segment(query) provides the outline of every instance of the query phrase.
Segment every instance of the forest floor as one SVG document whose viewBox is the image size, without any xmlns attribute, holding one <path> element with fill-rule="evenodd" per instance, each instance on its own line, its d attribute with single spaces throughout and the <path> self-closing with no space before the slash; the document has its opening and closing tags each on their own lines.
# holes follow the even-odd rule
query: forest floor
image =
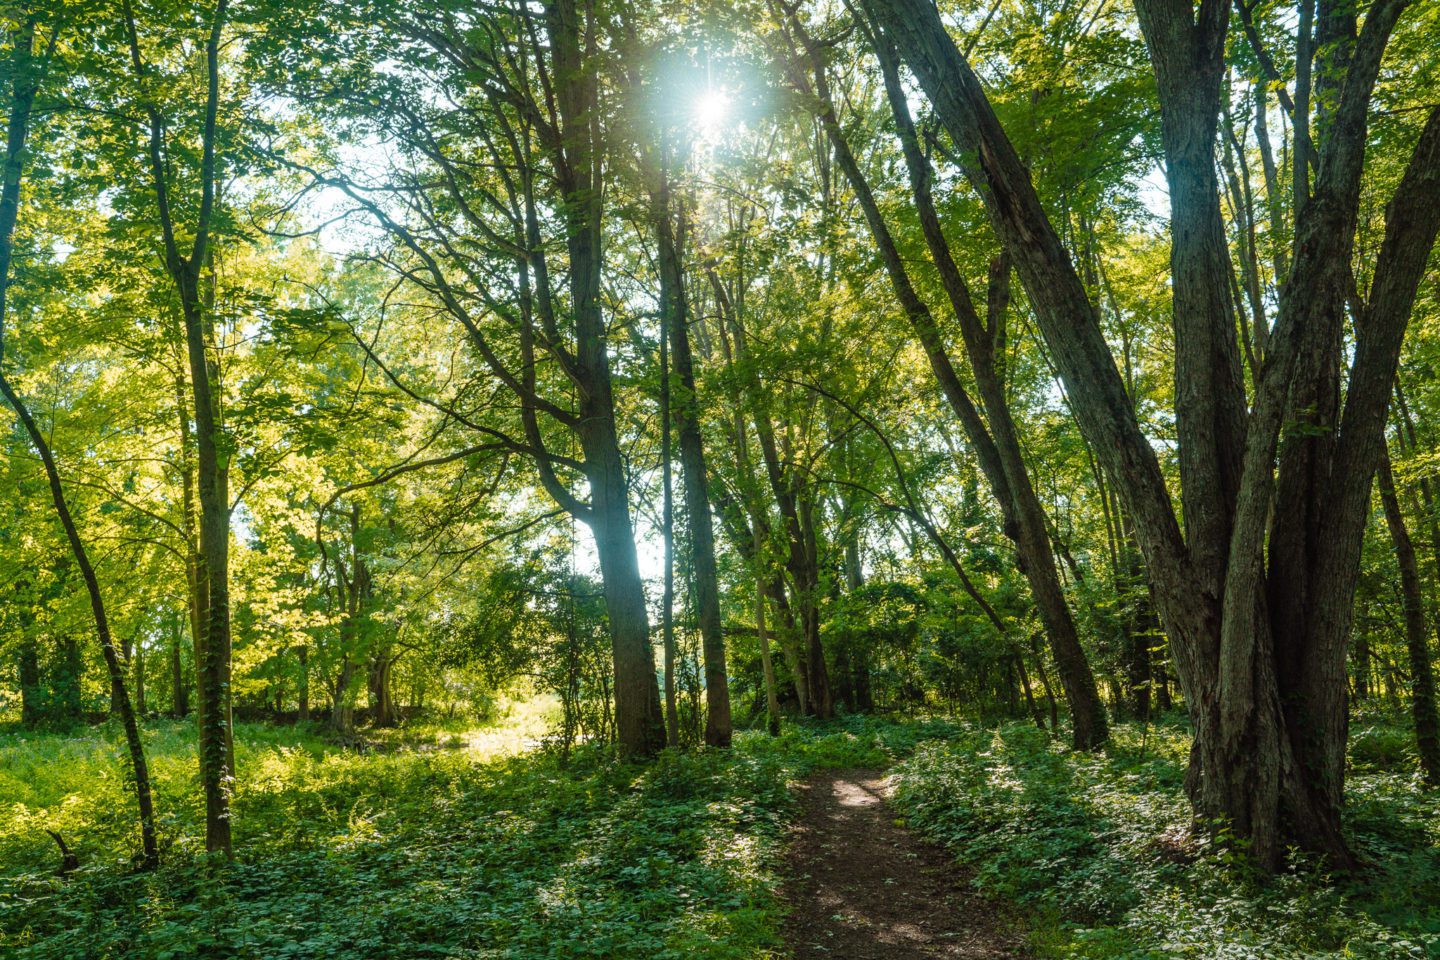
<svg viewBox="0 0 1440 960">
<path fill-rule="evenodd" d="M 994 726 L 941 718 L 847 717 L 825 724 L 790 722 L 780 737 L 742 731 L 733 750 L 668 751 L 647 764 L 623 763 L 600 745 L 580 745 L 568 755 L 537 744 L 552 719 L 542 702 L 499 709 L 491 722 L 418 722 L 341 744 L 317 726 L 236 725 L 235 860 L 226 864 L 204 856 L 193 721 L 149 719 L 144 726 L 161 836 L 161 867 L 146 874 L 132 870 L 136 836 L 119 724 L 39 732 L 0 722 L 0 957 L 22 960 L 414 960 L 423 956 L 459 960 L 841 960 L 1034 957 L 1038 960 L 1115 960 L 1224 957 L 1233 960 L 1440 960 L 1440 794 L 1418 778 L 1413 731 L 1394 715 L 1373 711 L 1351 717 L 1347 828 L 1370 869 L 1344 878 L 1299 855 L 1280 877 L 1256 877 L 1229 847 L 1197 841 L 1179 858 L 1172 838 L 1185 835 L 1190 816 L 1183 786 L 1189 738 L 1181 715 L 1150 725 L 1118 723 L 1106 748 L 1083 753 L 1021 721 Z M 81 864 L 63 877 L 51 829 L 65 837 Z"/>
<path fill-rule="evenodd" d="M 889 784 L 883 772 L 871 769 L 826 769 L 815 773 L 800 784 L 801 810 L 788 851 L 789 880 L 786 892 L 791 911 L 786 920 L 786 937 L 796 960 L 844 957 L 853 960 L 926 960 L 930 958 L 965 958 L 971 960 L 1021 957 L 1021 937 L 997 915 L 994 905 L 968 887 L 965 874 L 951 856 L 905 829 L 888 803 Z"/>
</svg>

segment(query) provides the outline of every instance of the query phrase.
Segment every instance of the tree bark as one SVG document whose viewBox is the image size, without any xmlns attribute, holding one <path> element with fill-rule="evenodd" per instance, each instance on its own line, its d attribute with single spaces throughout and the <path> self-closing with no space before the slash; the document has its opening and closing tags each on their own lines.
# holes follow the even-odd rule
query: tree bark
<svg viewBox="0 0 1440 960">
<path fill-rule="evenodd" d="M 689 332 L 689 312 L 680 257 L 683 246 L 683 216 L 678 231 L 672 228 L 667 187 L 662 192 L 659 257 L 663 288 L 668 287 L 668 296 L 662 294 L 662 311 L 669 306 L 668 332 L 679 391 L 672 391 L 672 411 L 678 428 L 697 617 L 701 635 L 706 695 L 705 743 L 713 747 L 729 747 L 732 740 L 732 720 L 712 520 L 694 365 Z"/>
<path fill-rule="evenodd" d="M 298 723 L 307 723 L 311 720 L 310 701 L 310 671 L 308 657 L 309 651 L 307 646 L 300 646 L 297 656 L 299 661 L 301 674 L 298 696 L 297 715 Z"/>
<path fill-rule="evenodd" d="M 674 514 L 672 472 L 672 417 L 670 397 L 669 325 L 672 321 L 666 303 L 668 291 L 662 273 L 660 357 L 660 397 L 662 500 L 663 580 L 661 614 L 661 624 L 663 659 L 663 688 L 667 746 L 679 746 L 679 728 L 675 671 L 677 655 L 674 627 Z"/>
<path fill-rule="evenodd" d="M 175 622 L 170 648 L 171 688 L 171 715 L 177 719 L 183 718 L 189 714 L 189 684 L 183 667 L 182 644 L 183 632 Z"/>
<path fill-rule="evenodd" d="M 24 726 L 33 727 L 39 723 L 43 715 L 41 703 L 40 673 L 37 647 L 33 638 L 26 636 L 20 642 L 17 656 L 18 678 L 21 696 L 21 721 Z"/>
<path fill-rule="evenodd" d="M 556 178 L 564 198 L 569 287 L 575 332 L 574 372 L 579 389 L 579 438 L 592 497 L 585 518 L 595 537 L 610 627 L 615 675 L 615 722 L 621 752 L 629 756 L 650 756 L 663 747 L 665 736 L 642 582 L 639 573 L 624 467 L 620 454 L 601 300 L 602 246 L 600 159 L 597 153 L 600 119 L 598 98 L 596 25 L 589 10 L 583 17 L 574 0 L 554 0 L 546 5 L 545 20 L 553 62 L 560 148 L 554 157 Z"/>
</svg>

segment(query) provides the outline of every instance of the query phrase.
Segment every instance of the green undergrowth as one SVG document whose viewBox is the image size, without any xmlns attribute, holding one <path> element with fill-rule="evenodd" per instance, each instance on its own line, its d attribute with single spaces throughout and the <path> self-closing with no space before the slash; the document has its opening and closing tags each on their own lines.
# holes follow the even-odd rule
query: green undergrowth
<svg viewBox="0 0 1440 960">
<path fill-rule="evenodd" d="M 797 809 L 788 785 L 818 767 L 889 767 L 898 774 L 897 805 L 912 827 L 949 847 L 969 868 L 976 886 L 1025 922 L 1037 957 L 1136 958 L 1440 957 L 1440 795 L 1420 789 L 1404 727 L 1363 719 L 1353 728 L 1348 817 L 1352 839 L 1373 866 L 1359 879 L 1333 878 L 1304 861 L 1262 884 L 1231 851 L 1191 839 L 1182 783 L 1188 742 L 1182 725 L 1118 726 L 1111 746 L 1094 754 L 1075 753 L 1026 724 L 987 729 L 953 722 L 849 718 L 823 725 L 788 724 L 781 738 L 742 733 L 731 751 L 668 752 L 648 765 L 621 763 L 599 749 L 581 748 L 567 759 L 541 746 L 544 718 L 533 705 L 513 708 L 506 723 L 477 730 L 458 723 L 370 733 L 343 747 L 307 728 L 237 726 L 236 861 L 225 866 L 203 856 L 192 725 L 164 722 L 147 726 L 165 861 L 155 874 L 134 874 L 126 861 L 136 844 L 131 801 L 120 776 L 122 744 L 113 725 L 61 735 L 0 731 L 0 957 L 91 960 L 174 958 L 680 958 L 752 960 L 784 957 L 779 897 L 784 831 Z M 48 828 L 59 831 L 79 854 L 81 869 L 62 880 Z"/>
<path fill-rule="evenodd" d="M 1092 754 L 1071 752 L 1029 725 L 1017 724 L 923 744 L 898 767 L 897 802 L 911 826 L 949 847 L 973 872 L 975 886 L 997 899 L 1015 903 L 1031 916 L 1031 941 L 1040 957 L 1133 958 L 1440 957 L 1440 793 L 1422 790 L 1403 729 L 1381 723 L 1356 726 L 1348 795 L 1350 836 L 1371 865 L 1359 878 L 1337 878 L 1296 856 L 1289 871 L 1263 884 L 1230 848 L 1192 839 L 1182 781 L 1189 740 L 1181 725 L 1119 726 L 1108 749 Z"/>
<path fill-rule="evenodd" d="M 793 726 L 779 739 L 743 733 L 732 751 L 669 752 L 646 766 L 618 762 L 599 750 L 581 749 L 565 760 L 550 750 L 491 750 L 497 742 L 519 749 L 534 741 L 496 731 L 417 727 L 346 750 L 305 729 L 241 725 L 236 730 L 235 863 L 213 864 L 202 854 L 192 726 L 166 722 L 146 728 L 163 839 L 163 866 L 153 874 L 134 874 L 125 861 L 136 845 L 131 801 L 119 774 L 122 743 L 111 726 L 62 735 L 0 734 L 0 956 L 88 960 L 210 957 L 257 958 L 757 958 L 780 955 L 778 886 L 783 832 L 795 808 L 787 784 L 818 766 L 884 766 L 941 728 L 852 721 L 820 728 Z M 79 853 L 82 869 L 63 879 L 55 875 L 60 857 L 45 829 L 58 830 Z"/>
</svg>

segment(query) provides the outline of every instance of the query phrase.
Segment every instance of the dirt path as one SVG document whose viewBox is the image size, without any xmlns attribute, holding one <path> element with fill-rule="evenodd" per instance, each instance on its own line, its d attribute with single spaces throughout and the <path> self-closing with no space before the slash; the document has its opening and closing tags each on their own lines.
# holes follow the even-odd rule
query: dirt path
<svg viewBox="0 0 1440 960">
<path fill-rule="evenodd" d="M 1022 958 L 1020 939 L 998 916 L 994 907 L 966 888 L 963 874 L 944 852 L 920 840 L 895 822 L 895 813 L 888 807 L 883 774 L 873 770 L 822 770 L 801 787 L 803 811 L 789 850 L 790 879 L 786 892 L 792 910 L 785 929 L 796 960 L 920 960 L 924 958 Z"/>
</svg>

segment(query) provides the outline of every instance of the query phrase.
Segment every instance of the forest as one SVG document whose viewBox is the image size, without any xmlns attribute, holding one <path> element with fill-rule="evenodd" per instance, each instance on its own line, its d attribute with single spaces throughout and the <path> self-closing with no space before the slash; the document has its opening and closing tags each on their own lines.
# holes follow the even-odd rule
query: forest
<svg viewBox="0 0 1440 960">
<path fill-rule="evenodd" d="M 0 223 L 0 956 L 27 960 L 763 958 L 1440 958 L 1440 255 L 1440 0 L 0 0 L 0 90 L 5 126 Z"/>
</svg>

